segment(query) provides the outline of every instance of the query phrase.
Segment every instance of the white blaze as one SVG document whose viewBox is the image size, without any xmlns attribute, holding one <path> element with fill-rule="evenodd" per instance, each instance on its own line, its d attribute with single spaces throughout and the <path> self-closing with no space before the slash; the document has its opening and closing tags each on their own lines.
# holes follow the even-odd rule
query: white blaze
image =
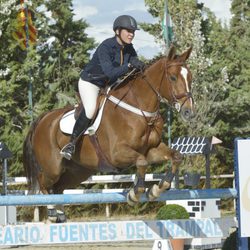
<svg viewBox="0 0 250 250">
<path fill-rule="evenodd" d="M 188 70 L 186 68 L 182 67 L 181 68 L 181 74 L 183 77 L 185 81 L 187 94 L 189 91 L 190 93 L 190 91 L 187 78 L 188 74 Z M 191 108 L 192 106 L 193 102 L 192 104 L 192 98 L 190 98 Z"/>
<path fill-rule="evenodd" d="M 188 71 L 186 68 L 182 67 L 181 70 L 181 74 L 183 77 L 185 81 L 186 85 L 186 91 L 189 92 L 189 88 L 187 79 Z"/>
</svg>

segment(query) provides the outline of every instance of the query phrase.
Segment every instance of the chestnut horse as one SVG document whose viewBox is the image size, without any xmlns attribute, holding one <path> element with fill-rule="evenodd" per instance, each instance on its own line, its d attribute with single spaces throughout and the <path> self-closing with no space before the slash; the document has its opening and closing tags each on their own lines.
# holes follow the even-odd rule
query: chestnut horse
<svg viewBox="0 0 250 250">
<path fill-rule="evenodd" d="M 103 116 L 99 127 L 94 136 L 88 135 L 82 136 L 78 141 L 75 153 L 71 161 L 61 158 L 60 149 L 69 141 L 70 136 L 62 132 L 59 127 L 59 121 L 70 108 L 62 108 L 45 113 L 36 120 L 31 127 L 24 143 L 24 164 L 29 182 L 29 188 L 34 191 L 39 190 L 45 194 L 60 194 L 67 188 L 75 187 L 95 173 L 110 170 L 122 170 L 134 165 L 137 170 L 134 184 L 128 194 L 128 201 L 130 205 L 139 201 L 141 195 L 145 190 L 145 175 L 147 167 L 154 163 L 166 163 L 169 159 L 172 163 L 172 171 L 166 170 L 165 176 L 158 185 L 154 185 L 147 193 L 150 200 L 157 198 L 163 191 L 170 188 L 171 182 L 181 160 L 180 154 L 166 146 L 162 141 L 163 120 L 159 112 L 161 101 L 165 101 L 173 107 L 177 108 L 184 120 L 189 120 L 194 114 L 193 100 L 191 92 L 191 85 L 192 77 L 189 68 L 186 64 L 192 49 L 190 48 L 180 55 L 176 55 L 175 48 L 171 47 L 167 56 L 162 57 L 134 76 L 110 91 L 110 95 L 120 101 L 116 104 L 107 98 L 103 111 Z M 56 216 L 54 208 L 50 214 Z M 119 102 L 123 103 L 126 107 L 120 106 Z"/>
</svg>

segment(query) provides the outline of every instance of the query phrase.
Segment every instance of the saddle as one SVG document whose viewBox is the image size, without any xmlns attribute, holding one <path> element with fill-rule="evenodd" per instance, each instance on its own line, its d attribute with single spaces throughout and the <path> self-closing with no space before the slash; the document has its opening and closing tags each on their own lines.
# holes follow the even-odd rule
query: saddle
<svg viewBox="0 0 250 250">
<path fill-rule="evenodd" d="M 60 129 L 63 133 L 68 134 L 72 134 L 75 122 L 79 116 L 81 111 L 82 111 L 83 107 L 79 93 L 76 93 L 77 104 L 75 105 L 73 109 L 65 113 L 62 117 L 59 124 Z M 105 103 L 107 99 L 110 88 L 106 88 L 106 89 L 101 90 L 99 95 L 97 99 L 97 103 L 95 112 L 92 124 L 90 126 L 86 131 L 85 134 L 92 134 L 96 132 L 100 124 L 103 112 L 103 110 Z"/>
</svg>

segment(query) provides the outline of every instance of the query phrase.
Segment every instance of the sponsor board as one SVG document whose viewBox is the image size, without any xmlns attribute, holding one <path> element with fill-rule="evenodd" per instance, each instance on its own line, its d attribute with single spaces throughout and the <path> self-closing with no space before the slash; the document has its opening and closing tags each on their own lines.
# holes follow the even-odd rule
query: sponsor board
<svg viewBox="0 0 250 250">
<path fill-rule="evenodd" d="M 19 245 L 42 244 L 53 244 L 76 243 L 107 242 L 122 241 L 157 240 L 171 238 L 208 238 L 206 237 L 218 238 L 227 237 L 229 228 L 236 225 L 232 217 L 227 217 L 227 218 L 178 220 L 154 221 L 114 221 L 70 223 L 54 224 L 32 223 L 28 223 L 20 225 L 12 225 L 0 226 L 0 245 Z"/>
</svg>

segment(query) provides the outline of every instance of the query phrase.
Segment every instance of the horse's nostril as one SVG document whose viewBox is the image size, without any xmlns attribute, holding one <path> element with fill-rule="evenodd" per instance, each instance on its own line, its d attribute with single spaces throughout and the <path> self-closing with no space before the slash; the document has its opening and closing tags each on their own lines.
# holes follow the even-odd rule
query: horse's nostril
<svg viewBox="0 0 250 250">
<path fill-rule="evenodd" d="M 189 111 L 188 109 L 184 111 L 183 114 L 184 116 L 188 118 L 190 115 L 190 109 Z"/>
<path fill-rule="evenodd" d="M 182 109 L 181 115 L 184 120 L 190 120 L 193 116 L 192 111 L 190 109 L 184 108 L 186 109 Z"/>
</svg>

